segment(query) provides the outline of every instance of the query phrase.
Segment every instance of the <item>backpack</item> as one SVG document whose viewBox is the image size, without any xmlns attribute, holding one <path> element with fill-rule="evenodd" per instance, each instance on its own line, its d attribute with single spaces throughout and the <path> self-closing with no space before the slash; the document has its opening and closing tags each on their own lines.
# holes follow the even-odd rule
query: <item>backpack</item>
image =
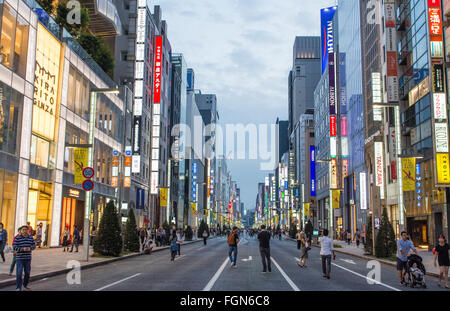
<svg viewBox="0 0 450 311">
<path fill-rule="evenodd" d="M 228 244 L 231 246 L 235 244 L 235 237 L 236 233 L 235 232 L 231 232 L 228 237 L 227 240 Z"/>
</svg>

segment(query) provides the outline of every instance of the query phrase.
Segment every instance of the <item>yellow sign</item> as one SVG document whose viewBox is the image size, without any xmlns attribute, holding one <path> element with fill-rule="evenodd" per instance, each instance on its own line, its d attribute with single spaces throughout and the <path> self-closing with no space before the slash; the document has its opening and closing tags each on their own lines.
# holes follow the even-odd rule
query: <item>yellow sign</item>
<svg viewBox="0 0 450 311">
<path fill-rule="evenodd" d="M 293 212 L 293 210 L 289 210 L 289 217 L 292 218 Z"/>
<path fill-rule="evenodd" d="M 309 218 L 310 214 L 310 203 L 304 203 L 304 216 L 308 216 Z"/>
<path fill-rule="evenodd" d="M 205 209 L 205 216 L 207 216 L 208 218 L 209 214 L 209 210 L 207 209 Z"/>
<path fill-rule="evenodd" d="M 55 130 L 57 117 L 59 113 L 60 75 L 61 50 L 61 45 L 57 39 L 38 22 L 37 32 L 36 55 L 34 90 L 32 125 L 32 132 L 51 141 L 55 141 Z"/>
<path fill-rule="evenodd" d="M 338 209 L 340 206 L 340 190 L 332 190 L 332 205 L 334 209 Z"/>
<path fill-rule="evenodd" d="M 216 215 L 217 215 L 214 211 L 213 216 L 213 218 L 216 219 Z"/>
<path fill-rule="evenodd" d="M 450 184 L 450 163 L 449 154 L 445 153 L 438 153 L 436 154 L 437 174 L 437 183 L 440 184 Z"/>
<path fill-rule="evenodd" d="M 196 203 L 194 202 L 189 203 L 191 204 L 191 214 L 194 215 L 196 211 Z"/>
<path fill-rule="evenodd" d="M 82 184 L 85 179 L 83 175 L 83 169 L 87 166 L 88 156 L 88 148 L 75 148 L 74 151 L 74 184 Z"/>
<path fill-rule="evenodd" d="M 167 202 L 168 188 L 160 188 L 160 206 L 163 207 L 167 207 Z"/>
<path fill-rule="evenodd" d="M 402 171 L 403 187 L 403 191 L 415 191 L 415 182 L 416 178 L 415 173 L 415 165 L 416 159 L 414 158 L 403 158 L 402 161 Z"/>
</svg>

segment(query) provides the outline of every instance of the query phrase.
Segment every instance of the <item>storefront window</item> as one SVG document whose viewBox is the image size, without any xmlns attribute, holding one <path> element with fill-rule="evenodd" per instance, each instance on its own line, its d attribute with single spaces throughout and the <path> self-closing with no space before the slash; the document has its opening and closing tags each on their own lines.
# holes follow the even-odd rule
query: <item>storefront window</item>
<svg viewBox="0 0 450 311">
<path fill-rule="evenodd" d="M 82 74 L 76 70 L 74 66 L 70 66 L 69 75 L 68 98 L 68 102 L 67 104 L 69 109 L 87 121 L 89 120 L 89 82 L 87 78 Z"/>
<path fill-rule="evenodd" d="M 15 212 L 16 202 L 17 180 L 17 174 L 3 170 L 0 170 L 0 217 L 1 221 L 4 225 L 5 230 L 7 230 L 8 234 L 8 244 L 11 245 L 12 244 L 12 240 L 15 234 Z"/>
<path fill-rule="evenodd" d="M 48 246 L 48 241 L 50 234 L 52 211 L 52 198 L 53 186 L 52 184 L 32 179 L 30 179 L 29 184 L 28 203 L 28 207 L 27 222 L 29 222 L 33 229 L 36 230 L 36 228 L 41 222 L 43 225 L 43 230 L 42 241 L 44 246 Z"/>
<path fill-rule="evenodd" d="M 14 10 L 4 3 L 0 3 L 1 24 L 0 57 L 0 62 L 21 76 L 25 75 L 27 59 L 28 45 L 28 36 L 29 26 L 27 22 L 17 14 Z"/>
<path fill-rule="evenodd" d="M 13 154 L 17 154 L 20 138 L 18 131 L 21 127 L 21 110 L 23 99 L 22 95 L 4 84 L 0 82 L 0 150 Z"/>
</svg>

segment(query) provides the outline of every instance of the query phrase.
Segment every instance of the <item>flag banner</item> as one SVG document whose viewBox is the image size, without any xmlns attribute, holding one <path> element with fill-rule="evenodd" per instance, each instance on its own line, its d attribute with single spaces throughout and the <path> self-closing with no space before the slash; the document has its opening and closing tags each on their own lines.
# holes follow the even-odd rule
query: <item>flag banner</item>
<svg viewBox="0 0 450 311">
<path fill-rule="evenodd" d="M 88 148 L 74 148 L 74 164 L 75 162 L 74 169 L 74 173 L 75 177 L 74 178 L 74 184 L 81 184 L 83 183 L 85 179 L 83 175 L 83 170 L 86 166 L 87 168 L 88 156 Z"/>
<path fill-rule="evenodd" d="M 415 172 L 415 165 L 416 159 L 414 158 L 403 158 L 402 161 L 402 169 L 403 187 L 403 191 L 415 191 L 415 185 L 416 181 Z"/>
</svg>

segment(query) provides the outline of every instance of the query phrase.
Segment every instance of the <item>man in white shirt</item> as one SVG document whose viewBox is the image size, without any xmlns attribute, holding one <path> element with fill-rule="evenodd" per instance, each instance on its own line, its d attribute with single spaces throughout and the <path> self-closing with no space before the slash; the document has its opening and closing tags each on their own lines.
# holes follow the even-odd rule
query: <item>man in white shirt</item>
<svg viewBox="0 0 450 311">
<path fill-rule="evenodd" d="M 321 248 L 320 253 L 322 261 L 322 265 L 323 275 L 324 278 L 330 279 L 331 265 L 331 257 L 333 254 L 333 260 L 335 260 L 336 256 L 333 245 L 333 243 L 332 239 L 328 237 L 328 230 L 324 228 L 323 232 L 323 236 L 319 238 L 319 240 Z"/>
</svg>

